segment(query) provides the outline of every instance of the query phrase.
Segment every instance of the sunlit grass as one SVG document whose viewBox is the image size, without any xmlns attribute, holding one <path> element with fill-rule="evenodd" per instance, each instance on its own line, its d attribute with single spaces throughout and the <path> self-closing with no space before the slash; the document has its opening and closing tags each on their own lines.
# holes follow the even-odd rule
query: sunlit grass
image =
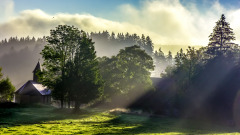
<svg viewBox="0 0 240 135">
<path fill-rule="evenodd" d="M 47 108 L 26 108 L 10 109 L 4 110 L 0 109 L 0 111 L 5 112 L 5 116 L 0 118 L 0 134 L 37 134 L 35 135 L 42 134 L 142 134 L 140 135 L 158 134 L 162 135 L 197 134 L 238 134 L 240 133 L 235 132 L 230 132 L 230 130 L 226 130 L 218 127 L 207 125 L 201 129 L 195 124 L 199 122 L 190 122 L 187 125 L 185 120 L 184 123 L 182 120 L 170 118 L 166 118 L 150 117 L 134 115 L 122 114 L 112 114 L 107 111 L 105 111 L 94 109 L 89 109 L 81 111 L 77 113 L 73 113 L 69 110 L 65 109 L 65 110 L 56 109 L 49 107 Z"/>
<path fill-rule="evenodd" d="M 79 119 L 74 119 L 58 120 L 42 122 L 38 124 L 25 125 L 23 124 L 17 126 L 1 128 L 2 129 L 1 133 L 6 134 L 13 134 L 11 133 L 18 134 L 30 134 L 54 134 L 79 134 L 83 133 L 86 134 L 107 133 L 116 133 L 116 131 L 120 129 L 120 130 L 124 129 L 133 128 L 136 126 L 130 125 L 129 126 L 123 125 L 116 126 L 112 125 L 108 125 L 108 121 L 114 118 L 115 116 L 108 115 L 104 113 L 93 115 L 90 117 Z"/>
</svg>

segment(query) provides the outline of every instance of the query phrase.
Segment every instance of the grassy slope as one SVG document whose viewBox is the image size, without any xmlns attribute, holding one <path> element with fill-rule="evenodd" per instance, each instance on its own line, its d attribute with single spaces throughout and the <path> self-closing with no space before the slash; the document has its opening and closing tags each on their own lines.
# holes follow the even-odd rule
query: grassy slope
<svg viewBox="0 0 240 135">
<path fill-rule="evenodd" d="M 90 109 L 73 114 L 68 110 L 63 110 L 55 109 L 50 107 L 46 108 L 28 108 L 0 109 L 0 134 L 54 134 L 159 134 L 163 135 L 182 134 L 239 134 L 228 129 L 224 129 L 215 125 L 209 125 L 205 123 L 199 129 L 199 122 L 195 122 L 183 120 L 168 118 L 161 118 L 141 116 L 122 114 L 113 115 L 107 112 L 94 109 Z"/>
</svg>

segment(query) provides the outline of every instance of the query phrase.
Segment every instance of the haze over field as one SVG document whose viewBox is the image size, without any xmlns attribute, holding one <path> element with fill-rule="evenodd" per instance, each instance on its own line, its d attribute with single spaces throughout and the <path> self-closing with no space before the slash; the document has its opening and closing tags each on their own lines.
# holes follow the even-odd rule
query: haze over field
<svg viewBox="0 0 240 135">
<path fill-rule="evenodd" d="M 62 24 L 73 25 L 87 32 L 97 32 L 107 30 L 111 35 L 111 32 L 127 34 L 126 33 L 150 36 L 153 41 L 155 50 L 158 50 L 160 46 L 165 54 L 165 56 L 170 49 L 174 56 L 181 48 L 186 49 L 188 45 L 195 46 L 196 50 L 202 46 L 207 46 L 208 42 L 208 37 L 212 31 L 212 29 L 222 13 L 226 15 L 228 23 L 229 21 L 236 37 L 235 43 L 239 44 L 240 36 L 240 20 L 238 16 L 240 13 L 240 2 L 236 0 L 231 1 L 221 0 L 198 1 L 192 0 L 141 0 L 119 1 L 99 0 L 86 1 L 82 0 L 78 1 L 71 0 L 67 1 L 50 0 L 52 1 L 42 0 L 37 0 L 33 1 L 23 0 L 19 1 L 15 0 L 0 0 L 0 40 L 9 39 L 9 37 L 26 37 L 28 36 L 37 38 L 50 35 L 50 29 L 54 29 L 57 25 Z M 32 79 L 32 71 L 39 58 L 41 58 L 40 52 L 43 46 L 38 46 L 34 44 L 30 45 L 1 47 L 0 54 L 0 66 L 3 67 L 3 73 L 11 79 L 16 87 L 20 86 L 27 80 Z M 113 50 L 113 52 L 104 52 L 105 50 L 100 47 L 99 43 L 95 43 L 98 44 L 97 50 L 98 56 L 101 56 L 118 52 L 118 50 Z"/>
<path fill-rule="evenodd" d="M 240 15 L 240 0 L 234 0 L 108 0 L 33 0 L 0 0 L 0 134 L 29 134 L 35 131 L 39 134 L 61 133 L 88 134 L 199 134 L 240 134 Z"/>
</svg>

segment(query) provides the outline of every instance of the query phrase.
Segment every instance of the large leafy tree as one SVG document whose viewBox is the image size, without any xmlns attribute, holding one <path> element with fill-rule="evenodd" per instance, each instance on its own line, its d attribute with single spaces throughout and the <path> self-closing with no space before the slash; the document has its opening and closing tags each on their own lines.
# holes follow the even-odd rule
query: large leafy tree
<svg viewBox="0 0 240 135">
<path fill-rule="evenodd" d="M 12 101 L 11 100 L 13 99 L 15 88 L 12 84 L 9 78 L 3 78 L 2 79 L 3 75 L 1 72 L 2 68 L 0 68 L 0 102 Z"/>
<path fill-rule="evenodd" d="M 96 54 L 94 46 L 92 40 L 88 38 L 86 33 L 84 31 L 80 31 L 73 26 L 60 25 L 54 30 L 50 30 L 50 36 L 47 37 L 47 41 L 49 44 L 45 46 L 41 53 L 44 59 L 44 63 L 43 64 L 44 68 L 41 79 L 43 84 L 47 86 L 53 90 L 53 94 L 54 98 L 61 101 L 61 107 L 63 107 L 63 101 L 65 100 L 69 101 L 74 100 L 76 109 L 78 109 L 81 102 L 87 102 L 97 97 L 95 96 L 99 94 L 98 88 L 100 87 L 100 77 L 98 71 L 98 64 L 96 58 Z"/>
<path fill-rule="evenodd" d="M 109 95 L 114 94 L 129 95 L 129 93 L 139 93 L 142 91 L 152 89 L 152 82 L 150 78 L 150 71 L 154 69 L 153 60 L 147 53 L 138 46 L 134 45 L 136 46 L 126 47 L 125 49 L 121 49 L 118 55 L 114 56 L 110 58 L 105 57 L 100 59 L 100 63 L 101 73 L 105 82 L 105 93 Z"/>
<path fill-rule="evenodd" d="M 42 83 L 48 87 L 53 90 L 53 97 L 56 99 L 61 101 L 61 109 L 63 106 L 63 101 L 65 100 L 68 86 L 66 79 L 67 70 L 66 66 L 67 62 L 72 61 L 73 56 L 74 52 L 73 51 L 75 47 L 79 40 L 80 32 L 78 29 L 72 26 L 63 25 L 59 25 L 55 30 L 51 30 L 50 32 L 50 36 L 47 36 L 46 39 L 48 43 L 44 48 L 41 53 L 44 60 L 43 66 L 44 66 L 43 74 L 42 79 Z"/>
<path fill-rule="evenodd" d="M 236 40 L 235 39 L 232 27 L 231 29 L 230 26 L 230 25 L 227 21 L 226 23 L 226 19 L 224 15 L 225 14 L 222 14 L 220 20 L 217 21 L 212 33 L 211 33 L 209 37 L 208 52 L 211 54 L 218 55 L 220 53 L 224 52 L 229 48 L 230 48 L 235 45 L 235 44 L 230 41 Z"/>
<path fill-rule="evenodd" d="M 104 97 L 107 98 L 112 97 L 110 96 L 121 94 L 119 86 L 119 79 L 121 79 L 120 75 L 118 74 L 121 73 L 119 69 L 117 67 L 117 62 L 118 60 L 116 56 L 112 56 L 111 58 L 104 56 L 105 57 L 98 58 L 100 71 L 102 77 L 104 81 Z"/>
<path fill-rule="evenodd" d="M 70 95 L 74 102 L 75 100 L 75 109 L 79 109 L 80 103 L 87 103 L 101 96 L 102 92 L 102 78 L 99 71 L 95 48 L 94 47 L 94 42 L 91 41 L 93 40 L 88 38 L 85 32 L 81 32 L 80 39 L 81 37 L 81 39 L 77 45 L 75 52 L 74 59 L 67 64 L 67 67 L 69 67 L 68 79 L 70 86 Z"/>
</svg>

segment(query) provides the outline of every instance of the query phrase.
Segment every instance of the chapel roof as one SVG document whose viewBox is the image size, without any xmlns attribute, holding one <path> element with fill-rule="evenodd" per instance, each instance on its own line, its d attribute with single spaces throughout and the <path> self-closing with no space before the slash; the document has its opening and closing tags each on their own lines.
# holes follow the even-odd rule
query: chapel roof
<svg viewBox="0 0 240 135">
<path fill-rule="evenodd" d="M 30 80 L 27 82 L 14 93 L 20 94 L 23 93 L 24 90 L 27 86 L 32 85 L 35 89 L 32 90 L 36 90 L 42 95 L 50 95 L 51 94 L 51 90 L 44 86 L 40 83 L 35 82 L 35 81 Z"/>
</svg>

